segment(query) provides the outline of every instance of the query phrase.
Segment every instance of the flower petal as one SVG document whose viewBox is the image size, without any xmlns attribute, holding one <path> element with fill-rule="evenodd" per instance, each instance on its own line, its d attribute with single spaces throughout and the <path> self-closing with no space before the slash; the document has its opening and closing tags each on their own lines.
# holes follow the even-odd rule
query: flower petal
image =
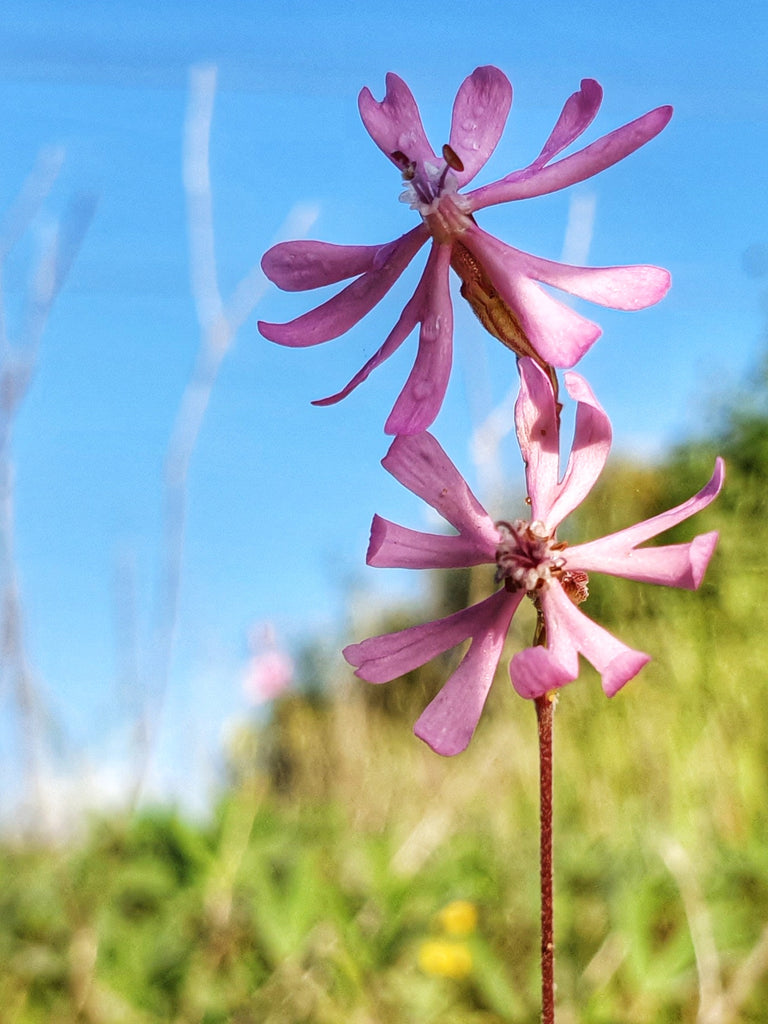
<svg viewBox="0 0 768 1024">
<path fill-rule="evenodd" d="M 419 316 L 421 324 L 416 360 L 407 380 L 385 424 L 385 433 L 394 435 L 419 433 L 431 425 L 440 410 L 448 384 L 452 361 L 453 315 L 449 286 L 450 245 L 435 245 L 431 249 L 429 259 L 416 293 L 421 304 Z"/>
<path fill-rule="evenodd" d="M 696 495 L 671 510 L 605 537 L 568 548 L 568 566 L 644 581 L 695 589 L 700 583 L 717 540 L 717 533 L 704 534 L 690 544 L 674 545 L 659 548 L 637 549 L 638 545 L 662 533 L 689 518 L 707 506 L 717 497 L 724 483 L 725 466 L 722 458 L 717 458 L 712 478 Z M 670 562 L 665 564 L 663 556 L 653 555 L 654 551 L 666 551 Z"/>
<path fill-rule="evenodd" d="M 385 295 L 426 240 L 428 236 L 425 226 L 421 225 L 396 240 L 383 263 L 364 273 L 332 298 L 314 309 L 287 323 L 279 324 L 259 321 L 258 326 L 263 336 L 276 343 L 292 347 L 305 347 L 319 344 L 340 336 L 362 319 Z"/>
<path fill-rule="evenodd" d="M 536 167 L 543 166 L 580 136 L 593 120 L 602 102 L 603 91 L 598 82 L 592 79 L 581 80 L 579 91 L 572 94 L 566 102 L 556 124 L 540 153 L 531 166 Z"/>
<path fill-rule="evenodd" d="M 347 662 L 356 669 L 355 675 L 371 683 L 385 683 L 409 672 L 461 643 L 469 637 L 482 632 L 504 597 L 517 606 L 516 595 L 510 595 L 502 590 L 480 603 L 461 610 L 447 617 L 392 633 L 379 636 L 346 647 L 342 652 Z"/>
<path fill-rule="evenodd" d="M 268 250 L 262 258 L 261 266 L 268 279 L 280 288 L 287 291 L 302 291 L 336 283 L 374 269 L 387 262 L 393 243 L 376 246 L 356 246 L 338 245 L 310 240 L 298 241 L 294 240 L 279 243 Z"/>
<path fill-rule="evenodd" d="M 499 591 L 475 607 L 477 621 L 472 632 L 472 643 L 457 669 L 417 720 L 413 731 L 439 755 L 452 756 L 461 752 L 466 748 L 476 728 L 498 665 L 511 619 L 524 595 Z"/>
<path fill-rule="evenodd" d="M 547 374 L 530 358 L 519 360 L 521 387 L 515 409 L 516 431 L 526 469 L 526 478 L 533 519 L 542 521 L 552 531 L 578 506 L 593 487 L 608 458 L 611 441 L 611 423 L 585 380 L 574 372 L 564 375 L 569 394 L 578 402 L 573 442 L 566 470 L 561 481 L 559 477 L 559 426 L 554 394 Z"/>
<path fill-rule="evenodd" d="M 413 161 L 437 163 L 437 159 L 426 137 L 417 104 L 408 86 L 399 76 L 391 72 L 386 75 L 386 93 L 383 101 L 376 101 L 367 86 L 360 93 L 358 99 L 359 112 L 368 133 L 384 154 L 401 170 L 401 163 L 393 158 L 393 154 L 398 151 Z"/>
<path fill-rule="evenodd" d="M 495 549 L 488 550 L 488 545 L 479 543 L 477 537 L 462 535 L 435 535 L 412 530 L 375 515 L 372 523 L 370 540 L 366 560 L 367 564 L 374 567 L 420 569 L 455 568 L 486 564 L 493 561 Z"/>
<path fill-rule="evenodd" d="M 603 691 L 611 697 L 650 661 L 650 655 L 630 648 L 586 616 L 573 604 L 558 583 L 553 583 L 542 591 L 540 599 L 546 625 L 547 647 L 531 647 L 515 655 L 510 664 L 510 677 L 515 688 L 522 697 L 534 698 L 574 680 L 579 676 L 578 655 L 582 654 L 600 672 Z"/>
<path fill-rule="evenodd" d="M 415 435 L 401 435 L 395 438 L 381 465 L 404 486 L 431 506 L 451 525 L 461 533 L 476 538 L 479 546 L 487 551 L 492 563 L 498 543 L 498 532 L 491 519 L 472 492 L 468 485 L 435 438 L 426 432 Z"/>
<path fill-rule="evenodd" d="M 672 106 L 661 106 L 617 129 L 581 150 L 541 169 L 535 165 L 513 173 L 494 183 L 482 187 L 467 194 L 474 211 L 491 205 L 550 193 L 584 180 L 599 173 L 632 153 L 660 133 L 672 117 Z"/>
<path fill-rule="evenodd" d="M 612 432 L 610 420 L 598 402 L 584 378 L 573 372 L 565 373 L 565 383 L 570 396 L 578 403 L 577 407 L 573 441 L 566 470 L 558 487 L 556 496 L 548 510 L 540 516 L 553 530 L 574 510 L 579 506 L 595 484 L 606 463 L 611 448 Z"/>
<path fill-rule="evenodd" d="M 600 327 L 552 297 L 527 276 L 522 253 L 472 224 L 462 236 L 462 242 L 482 265 L 499 296 L 516 316 L 534 350 L 545 362 L 558 367 L 570 367 L 577 362 L 602 333 Z"/>
<path fill-rule="evenodd" d="M 599 572 L 632 580 L 693 590 L 699 587 L 718 540 L 718 531 L 712 531 L 698 536 L 688 543 L 641 548 L 614 553 L 607 551 L 591 558 L 583 558 L 578 545 L 566 550 L 568 568 Z M 589 547 L 597 547 L 600 542 L 596 542 Z"/>
<path fill-rule="evenodd" d="M 483 66 L 476 69 L 461 85 L 454 103 L 449 144 L 463 162 L 464 170 L 454 172 L 460 186 L 464 185 L 472 179 L 485 164 L 499 142 L 512 102 L 512 87 L 507 77 L 495 66 Z"/>
<path fill-rule="evenodd" d="M 395 326 L 380 347 L 374 354 L 340 391 L 330 396 L 311 402 L 316 406 L 327 406 L 335 404 L 342 400 L 367 379 L 371 372 L 375 369 L 394 353 L 408 336 L 419 321 L 419 316 L 421 305 L 421 299 L 417 289 L 404 308 Z"/>
<path fill-rule="evenodd" d="M 556 407 L 552 386 L 545 372 L 530 358 L 519 359 L 518 366 L 522 384 L 515 406 L 515 420 L 517 437 L 525 467 L 527 490 L 531 503 L 532 519 L 546 522 L 549 511 L 557 498 L 559 474 L 559 432 Z"/>
<path fill-rule="evenodd" d="M 651 265 L 637 265 L 602 267 L 581 267 L 557 263 L 514 249 L 514 261 L 521 272 L 534 279 L 594 303 L 611 308 L 632 311 L 645 308 L 659 301 L 668 292 L 671 282 L 671 276 L 667 270 Z"/>
<path fill-rule="evenodd" d="M 433 245 L 424 271 L 414 294 L 406 305 L 395 326 L 379 349 L 338 393 L 312 402 L 318 406 L 332 405 L 346 397 L 398 348 L 417 324 L 421 322 L 418 351 L 413 369 L 385 424 L 385 432 L 392 434 L 417 433 L 427 428 L 439 412 L 450 375 L 452 347 L 452 310 L 448 281 L 449 248 Z"/>
</svg>

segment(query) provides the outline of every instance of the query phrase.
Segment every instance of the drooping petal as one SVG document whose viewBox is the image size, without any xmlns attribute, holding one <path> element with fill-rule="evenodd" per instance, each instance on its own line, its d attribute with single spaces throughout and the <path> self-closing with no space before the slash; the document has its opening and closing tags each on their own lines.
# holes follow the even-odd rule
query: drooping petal
<svg viewBox="0 0 768 1024">
<path fill-rule="evenodd" d="M 599 337 L 601 328 L 554 298 L 527 276 L 520 258 L 521 253 L 480 229 L 475 223 L 463 233 L 461 240 L 481 264 L 500 297 L 516 316 L 535 351 L 545 362 L 558 367 L 569 367 L 575 364 Z"/>
<path fill-rule="evenodd" d="M 434 244 L 416 294 L 420 302 L 419 319 L 421 323 L 416 360 L 407 380 L 385 424 L 385 433 L 392 435 L 419 433 L 429 427 L 439 412 L 448 384 L 452 362 L 453 314 L 449 285 L 450 246 Z"/>
<path fill-rule="evenodd" d="M 489 544 L 480 543 L 476 535 L 458 535 L 430 534 L 412 530 L 375 515 L 372 523 L 370 540 L 366 561 L 372 567 L 424 569 L 468 567 L 493 562 L 494 549 L 489 550 Z"/>
<path fill-rule="evenodd" d="M 299 241 L 280 242 L 267 251 L 262 258 L 261 266 L 268 279 L 280 288 L 287 291 L 302 291 L 336 283 L 377 268 L 386 263 L 391 253 L 392 243 L 376 246 L 347 246 L 309 240 Z"/>
<path fill-rule="evenodd" d="M 495 66 L 483 66 L 476 69 L 461 85 L 454 103 L 449 144 L 463 162 L 464 170 L 454 172 L 460 186 L 464 185 L 472 179 L 485 164 L 499 142 L 512 102 L 512 87 L 507 77 Z"/>
<path fill-rule="evenodd" d="M 474 495 L 466 482 L 435 438 L 427 432 L 414 435 L 401 435 L 395 438 L 381 465 L 404 486 L 427 503 L 459 532 L 476 536 L 479 544 L 486 548 L 493 559 L 498 541 L 498 533 L 490 517 Z"/>
<path fill-rule="evenodd" d="M 524 595 L 499 591 L 475 607 L 477 622 L 471 634 L 472 642 L 460 665 L 419 718 L 414 728 L 415 734 L 429 745 L 435 752 L 444 756 L 452 756 L 461 752 L 466 748 L 476 728 L 500 659 L 509 624 Z"/>
<path fill-rule="evenodd" d="M 427 264 L 415 292 L 406 305 L 395 326 L 377 351 L 338 393 L 312 402 L 317 406 L 329 406 L 342 400 L 367 379 L 371 372 L 393 354 L 417 324 L 421 323 L 417 356 L 413 369 L 385 424 L 385 432 L 392 434 L 417 433 L 427 428 L 439 412 L 449 379 L 452 357 L 452 309 L 448 281 L 446 252 L 438 252 L 449 248 L 433 246 Z"/>
<path fill-rule="evenodd" d="M 723 460 L 718 456 L 711 479 L 696 495 L 671 510 L 605 537 L 568 548 L 568 566 L 644 581 L 695 589 L 700 583 L 717 541 L 717 533 L 704 534 L 689 544 L 673 545 L 661 548 L 637 549 L 638 545 L 662 533 L 689 518 L 710 504 L 718 495 L 723 485 L 725 468 Z M 661 556 L 652 553 L 665 550 L 670 556 L 667 564 Z"/>
<path fill-rule="evenodd" d="M 393 158 L 393 153 L 400 152 L 412 161 L 437 163 L 437 159 L 426 137 L 417 104 L 408 86 L 398 75 L 390 72 L 386 76 L 386 93 L 383 101 L 376 101 L 367 87 L 363 88 L 358 97 L 359 112 L 368 133 L 387 158 L 401 170 L 400 162 Z"/>
<path fill-rule="evenodd" d="M 556 581 L 542 591 L 540 599 L 546 625 L 547 646 L 528 648 L 514 656 L 510 664 L 510 677 L 515 688 L 520 695 L 527 698 L 535 698 L 576 679 L 579 673 L 578 654 L 583 655 L 600 674 L 603 691 L 611 697 L 649 662 L 651 656 L 630 648 L 586 616 L 573 604 Z"/>
<path fill-rule="evenodd" d="M 482 634 L 498 612 L 498 606 L 506 596 L 512 604 L 516 595 L 510 595 L 503 591 L 499 591 L 486 600 L 442 619 L 369 639 L 346 647 L 342 652 L 347 662 L 356 669 L 355 675 L 372 683 L 385 683 L 409 672 L 461 643 L 469 637 Z"/>
<path fill-rule="evenodd" d="M 395 326 L 380 347 L 374 354 L 340 391 L 323 399 L 314 400 L 311 404 L 322 407 L 338 403 L 346 397 L 369 377 L 372 371 L 380 365 L 396 351 L 418 323 L 421 310 L 421 299 L 417 291 L 406 304 Z"/>
<path fill-rule="evenodd" d="M 530 166 L 538 168 L 543 166 L 580 136 L 593 120 L 602 102 L 603 91 L 598 82 L 592 79 L 583 79 L 580 84 L 580 89 L 569 97 L 549 137 L 537 158 Z"/>
<path fill-rule="evenodd" d="M 502 179 L 468 193 L 473 212 L 494 204 L 548 194 L 579 182 L 597 174 L 626 157 L 660 133 L 672 117 L 672 106 L 661 106 L 617 129 L 577 152 L 542 168 L 534 166 L 514 172 Z"/>
<path fill-rule="evenodd" d="M 425 226 L 420 225 L 397 240 L 393 245 L 384 263 L 362 274 L 340 292 L 316 308 L 287 323 L 282 324 L 259 321 L 258 326 L 262 335 L 271 341 L 290 347 L 308 347 L 336 338 L 351 328 L 377 304 L 390 289 L 428 237 Z"/>
</svg>

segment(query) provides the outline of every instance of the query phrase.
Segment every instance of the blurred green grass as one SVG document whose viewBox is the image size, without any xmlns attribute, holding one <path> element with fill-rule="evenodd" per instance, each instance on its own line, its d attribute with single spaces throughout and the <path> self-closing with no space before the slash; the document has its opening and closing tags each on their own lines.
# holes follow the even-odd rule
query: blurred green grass
<svg viewBox="0 0 768 1024">
<path fill-rule="evenodd" d="M 194 824 L 167 809 L 95 821 L 82 839 L 57 848 L 0 846 L 0 1023 L 333 1024 L 523 1024 L 539 1017 L 537 766 L 534 707 L 515 696 L 501 671 L 476 735 L 465 755 L 441 760 L 412 736 L 411 724 L 449 671 L 448 657 L 385 687 L 307 675 L 304 689 L 279 699 L 268 724 L 244 728 L 231 752 L 231 781 L 210 824 Z M 715 443 L 689 445 L 655 468 L 615 463 L 574 525 L 577 536 L 599 536 L 687 498 L 707 480 L 716 448 L 728 457 L 728 480 L 721 500 L 675 533 L 678 540 L 716 527 L 721 543 L 702 589 L 693 595 L 594 577 L 586 611 L 629 642 L 653 654 L 653 662 L 619 696 L 608 702 L 589 667 L 561 696 L 556 716 L 555 825 L 558 1024 L 764 1024 L 768 1002 L 768 684 L 766 578 L 768 417 L 742 407 Z M 419 967 L 424 942 L 442 939 L 439 912 L 454 899 L 469 900 L 478 909 L 478 928 L 461 939 L 463 969 L 453 978 Z M 416 612 L 419 621 L 482 595 L 490 580 L 481 571 L 435 576 L 433 607 Z M 412 620 L 405 609 L 371 625 L 381 632 Z M 527 643 L 532 623 L 521 617 L 509 645 Z"/>
</svg>

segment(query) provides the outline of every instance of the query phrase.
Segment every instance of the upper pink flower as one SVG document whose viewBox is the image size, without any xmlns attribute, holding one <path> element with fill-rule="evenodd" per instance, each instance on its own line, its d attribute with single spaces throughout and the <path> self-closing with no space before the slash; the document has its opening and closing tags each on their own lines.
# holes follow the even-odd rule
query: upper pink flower
<svg viewBox="0 0 768 1024">
<path fill-rule="evenodd" d="M 526 595 L 532 597 L 543 615 L 547 646 L 532 646 L 514 655 L 509 667 L 512 684 L 521 696 L 533 699 L 578 678 L 580 653 L 599 671 L 605 693 L 611 697 L 647 663 L 649 655 L 632 649 L 584 615 L 575 605 L 587 596 L 588 573 L 594 571 L 640 581 L 690 589 L 698 588 L 717 542 L 717 532 L 704 533 L 690 542 L 651 547 L 638 546 L 690 517 L 714 501 L 724 482 L 724 464 L 718 457 L 712 478 L 700 492 L 676 508 L 596 541 L 570 546 L 556 539 L 557 527 L 587 496 L 606 463 L 611 441 L 610 422 L 583 378 L 572 372 L 565 375 L 566 390 L 578 403 L 573 444 L 564 475 L 559 474 L 559 424 L 554 393 L 545 372 L 528 358 L 520 360 L 521 390 L 515 409 L 517 433 L 525 464 L 530 518 L 494 523 L 437 442 L 429 433 L 396 437 L 382 463 L 405 486 L 432 506 L 459 532 L 454 535 L 434 535 L 413 531 L 375 515 L 367 559 L 372 566 L 429 569 L 495 564 L 500 589 L 484 601 L 445 618 L 348 646 L 343 653 L 360 677 L 375 684 L 393 680 L 470 638 L 471 644 L 459 666 L 416 723 L 415 732 L 439 753 L 449 755 L 463 751 L 474 732 L 501 655 L 511 618 Z"/>
<path fill-rule="evenodd" d="M 603 99 L 600 84 L 588 78 L 567 101 L 540 154 L 528 166 L 472 191 L 460 192 L 483 167 L 499 141 L 512 101 L 512 84 L 496 66 L 479 67 L 461 85 L 454 104 L 449 140 L 438 157 L 427 140 L 416 103 L 408 87 L 396 74 L 388 73 L 385 99 L 377 102 L 366 87 L 358 98 L 362 120 L 372 139 L 402 173 L 407 186 L 401 198 L 420 214 L 420 224 L 393 242 L 371 246 L 345 246 L 313 241 L 288 241 L 267 251 L 261 263 L 268 278 L 285 290 L 305 290 L 356 278 L 334 297 L 287 324 L 259 323 L 263 336 L 282 345 L 301 347 L 322 343 L 345 333 L 380 301 L 426 241 L 433 240 L 426 266 L 415 291 L 383 345 L 339 393 L 314 404 L 332 404 L 349 394 L 420 325 L 418 352 L 413 369 L 384 427 L 389 434 L 415 434 L 429 426 L 440 410 L 451 368 L 453 317 L 449 286 L 449 266 L 462 278 L 462 292 L 488 330 L 520 355 L 530 355 L 543 367 L 572 367 L 599 336 L 601 328 L 553 298 L 539 283 L 550 285 L 601 305 L 632 311 L 654 304 L 667 292 L 670 281 L 668 271 L 652 266 L 584 268 L 560 264 L 516 250 L 480 229 L 473 215 L 484 207 L 553 192 L 588 178 L 627 156 L 659 133 L 671 118 L 671 106 L 658 107 L 563 159 L 553 159 L 582 134 L 594 118 Z"/>
</svg>

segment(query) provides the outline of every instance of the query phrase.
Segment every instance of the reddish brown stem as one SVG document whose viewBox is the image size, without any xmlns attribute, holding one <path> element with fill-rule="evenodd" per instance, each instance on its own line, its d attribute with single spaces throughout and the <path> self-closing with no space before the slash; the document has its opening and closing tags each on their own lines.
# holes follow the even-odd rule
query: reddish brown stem
<svg viewBox="0 0 768 1024">
<path fill-rule="evenodd" d="M 542 984 L 542 1024 L 555 1024 L 554 996 L 554 916 L 552 835 L 553 808 L 552 804 L 553 786 L 553 723 L 556 693 L 549 693 L 535 700 L 537 714 L 540 763 L 540 868 L 541 890 L 541 962 Z"/>
</svg>

